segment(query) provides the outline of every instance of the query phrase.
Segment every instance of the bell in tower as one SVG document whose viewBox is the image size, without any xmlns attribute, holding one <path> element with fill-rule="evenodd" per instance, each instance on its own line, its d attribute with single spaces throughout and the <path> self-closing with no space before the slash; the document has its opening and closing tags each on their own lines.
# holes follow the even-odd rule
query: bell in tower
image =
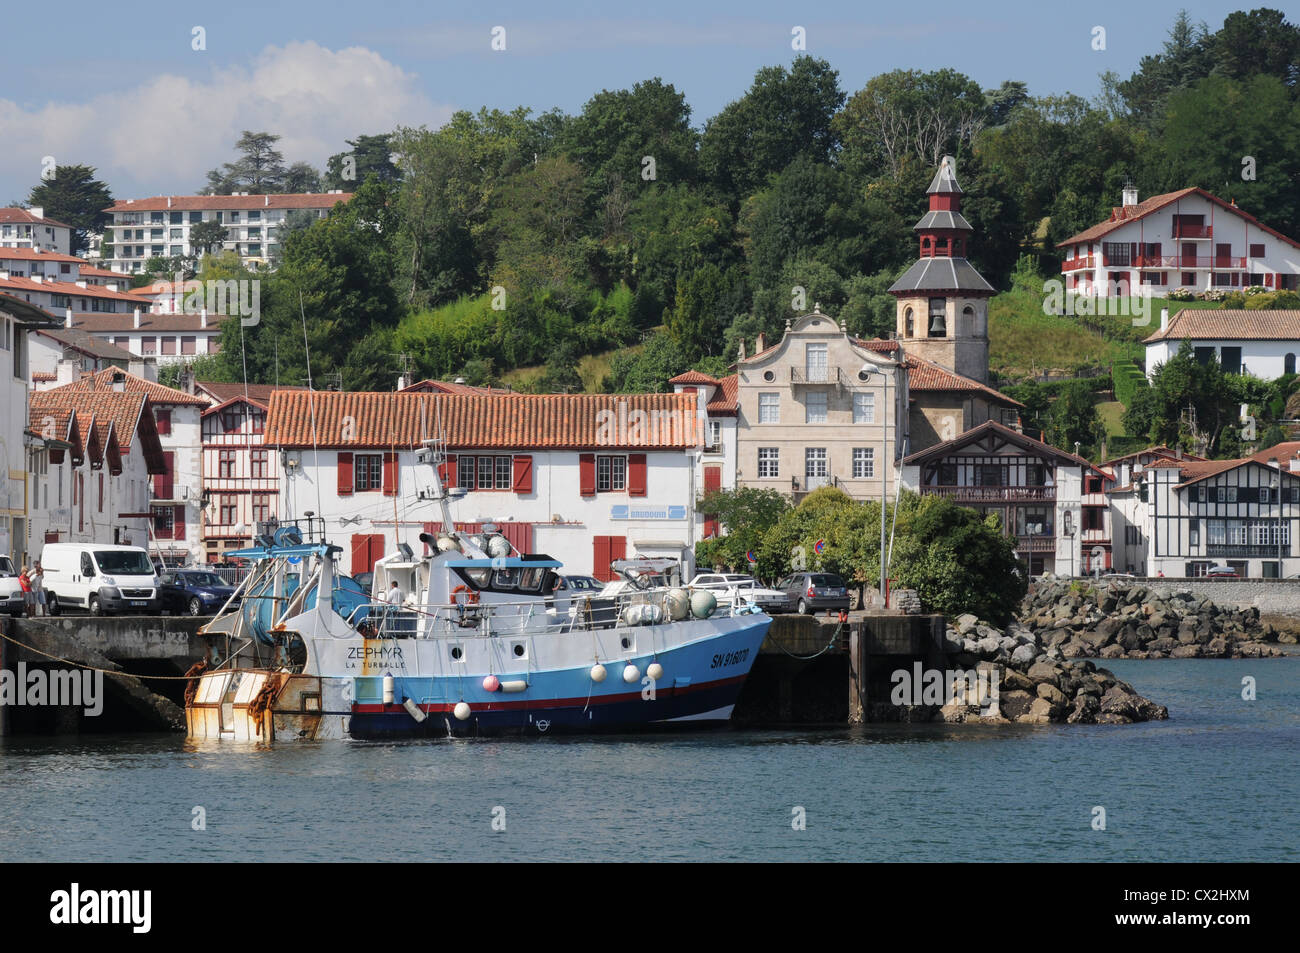
<svg viewBox="0 0 1300 953">
<path fill-rule="evenodd" d="M 945 155 L 927 190 L 930 208 L 913 229 L 918 233 L 918 259 L 888 290 L 897 299 L 897 333 L 905 351 L 934 362 L 981 383 L 988 383 L 988 340 L 987 303 L 995 291 L 966 259 L 968 240 L 973 228 L 960 212 L 962 191 L 956 180 L 955 159 Z"/>
</svg>

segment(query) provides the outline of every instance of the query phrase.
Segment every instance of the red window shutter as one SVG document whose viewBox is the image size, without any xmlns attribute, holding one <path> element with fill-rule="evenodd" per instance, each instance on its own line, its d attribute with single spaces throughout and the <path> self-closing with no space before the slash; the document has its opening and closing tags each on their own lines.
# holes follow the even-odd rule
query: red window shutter
<svg viewBox="0 0 1300 953">
<path fill-rule="evenodd" d="M 439 480 L 444 490 L 447 488 L 456 484 L 457 472 L 457 455 L 447 455 L 445 462 L 439 464 L 437 469 Z"/>
<path fill-rule="evenodd" d="M 513 459 L 512 489 L 517 494 L 532 493 L 532 457 L 528 455 L 515 455 Z"/>
<path fill-rule="evenodd" d="M 351 495 L 354 490 L 353 463 L 353 452 L 338 452 L 337 457 L 337 493 L 341 496 Z"/>
<path fill-rule="evenodd" d="M 185 505 L 175 505 L 173 512 L 173 518 L 174 540 L 185 540 Z"/>
<path fill-rule="evenodd" d="M 373 569 L 373 565 L 384 556 L 384 538 L 382 534 L 373 534 L 369 538 L 367 569 Z"/>
<path fill-rule="evenodd" d="M 388 496 L 397 496 L 398 476 L 398 461 L 395 453 L 389 452 L 384 454 L 383 463 L 383 473 L 382 494 Z"/>
<path fill-rule="evenodd" d="M 171 409 L 159 409 L 156 413 L 156 430 L 159 435 L 169 435 L 171 432 Z"/>
<path fill-rule="evenodd" d="M 592 496 L 596 494 L 596 477 L 595 454 L 586 453 L 579 456 L 580 496 Z"/>
<path fill-rule="evenodd" d="M 368 562 L 369 552 L 369 535 L 353 535 L 351 539 L 352 561 L 351 571 L 353 575 L 372 570 L 373 563 Z"/>
<path fill-rule="evenodd" d="M 610 553 L 609 557 L 611 562 L 615 560 L 620 560 L 626 558 L 626 537 L 622 536 L 611 536 L 609 540 Z M 611 579 L 615 578 L 615 574 L 611 573 Z"/>
<path fill-rule="evenodd" d="M 154 475 L 154 495 L 156 499 L 173 499 L 174 451 L 164 451 L 164 457 L 166 472 Z"/>
<path fill-rule="evenodd" d="M 609 542 L 611 537 L 601 536 L 593 536 L 593 575 L 599 580 L 606 582 L 613 580 L 614 575 L 610 570 L 610 547 Z"/>
<path fill-rule="evenodd" d="M 715 519 L 706 519 L 704 523 L 704 537 L 708 538 L 717 536 L 719 532 L 719 522 Z"/>
<path fill-rule="evenodd" d="M 705 492 L 717 491 L 721 489 L 721 466 L 706 466 L 704 469 L 704 488 Z"/>
<path fill-rule="evenodd" d="M 630 496 L 647 496 L 647 455 L 643 453 L 628 455 L 628 467 L 627 488 Z"/>
</svg>

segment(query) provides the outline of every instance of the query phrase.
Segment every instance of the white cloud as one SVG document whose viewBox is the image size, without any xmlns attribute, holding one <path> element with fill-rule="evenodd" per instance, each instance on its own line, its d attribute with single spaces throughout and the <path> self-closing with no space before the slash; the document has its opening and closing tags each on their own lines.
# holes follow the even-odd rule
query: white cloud
<svg viewBox="0 0 1300 953">
<path fill-rule="evenodd" d="M 50 103 L 30 109 L 0 98 L 0 204 L 24 196 L 39 180 L 42 158 L 95 166 L 118 198 L 196 191 L 204 183 L 206 171 L 234 158 L 234 144 L 243 130 L 267 131 L 283 136 L 277 146 L 288 163 L 305 160 L 322 169 L 327 156 L 344 150 L 346 138 L 389 131 L 399 125 L 441 125 L 453 113 L 453 107 L 433 104 L 420 89 L 417 78 L 367 48 L 354 47 L 333 51 L 312 42 L 296 42 L 267 47 L 247 65 L 213 69 L 201 80 L 167 73 L 128 90 L 97 95 L 82 103 Z"/>
</svg>

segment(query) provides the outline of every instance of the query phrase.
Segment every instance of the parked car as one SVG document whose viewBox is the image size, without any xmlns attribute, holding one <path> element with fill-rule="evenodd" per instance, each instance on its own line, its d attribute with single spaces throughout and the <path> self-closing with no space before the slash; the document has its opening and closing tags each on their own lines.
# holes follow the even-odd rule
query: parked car
<svg viewBox="0 0 1300 953">
<path fill-rule="evenodd" d="M 0 612 L 7 612 L 16 618 L 24 615 L 24 597 L 19 580 L 19 572 L 8 556 L 0 556 Z"/>
<path fill-rule="evenodd" d="M 786 593 L 778 589 L 762 588 L 752 576 L 728 573 L 702 573 L 695 576 L 688 585 L 692 588 L 700 588 L 709 590 L 714 593 L 719 605 L 730 606 L 734 595 L 742 601 L 752 603 L 767 611 L 783 611 L 789 609 L 790 601 Z"/>
<path fill-rule="evenodd" d="M 43 548 L 41 558 L 45 576 L 47 610 L 53 617 L 70 607 L 86 608 L 95 616 L 119 612 L 153 615 L 159 611 L 158 591 L 159 581 L 148 553 L 143 548 L 135 546 L 91 543 L 46 543 Z"/>
<path fill-rule="evenodd" d="M 799 614 L 810 614 L 819 610 L 850 609 L 850 598 L 844 579 L 837 574 L 820 572 L 798 572 L 781 579 L 774 588 L 785 593 Z"/>
<path fill-rule="evenodd" d="M 219 575 L 210 571 L 195 569 L 185 569 L 165 572 L 160 577 L 159 597 L 162 610 L 195 616 L 213 614 L 224 606 L 234 592 L 236 587 L 227 585 Z"/>
<path fill-rule="evenodd" d="M 1225 578 L 1239 578 L 1237 571 L 1233 567 L 1216 565 L 1207 568 L 1206 572 L 1206 576 Z"/>
<path fill-rule="evenodd" d="M 558 581 L 555 591 L 594 592 L 600 592 L 606 584 L 592 576 L 586 575 L 562 575 L 557 577 Z"/>
</svg>

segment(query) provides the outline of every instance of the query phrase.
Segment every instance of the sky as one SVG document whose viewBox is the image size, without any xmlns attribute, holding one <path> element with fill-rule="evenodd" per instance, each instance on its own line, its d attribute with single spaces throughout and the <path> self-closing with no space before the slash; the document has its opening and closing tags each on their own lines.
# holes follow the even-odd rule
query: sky
<svg viewBox="0 0 1300 953">
<path fill-rule="evenodd" d="M 686 94 L 697 127 L 743 93 L 762 66 L 790 64 L 794 27 L 803 27 L 807 54 L 828 59 L 849 96 L 875 75 L 897 68 L 955 68 L 990 89 L 1009 79 L 1025 81 L 1034 96 L 1070 92 L 1092 98 L 1105 69 L 1129 76 L 1143 55 L 1158 52 L 1180 7 L 1217 30 L 1229 12 L 1256 4 L 1097 0 L 1088 4 L 1014 0 L 896 2 L 701 2 L 646 0 L 635 4 L 563 2 L 449 3 L 426 0 L 270 0 L 192 4 L 66 0 L 57 4 L 10 4 L 2 20 L 8 60 L 0 90 L 0 206 L 25 200 L 45 163 L 93 165 L 117 198 L 194 193 L 204 184 L 206 171 L 234 158 L 233 144 L 244 129 L 277 133 L 286 162 L 306 161 L 321 169 L 329 155 L 346 150 L 345 139 L 406 126 L 438 127 L 457 109 L 532 107 L 577 113 L 593 94 L 658 76 Z"/>
</svg>

